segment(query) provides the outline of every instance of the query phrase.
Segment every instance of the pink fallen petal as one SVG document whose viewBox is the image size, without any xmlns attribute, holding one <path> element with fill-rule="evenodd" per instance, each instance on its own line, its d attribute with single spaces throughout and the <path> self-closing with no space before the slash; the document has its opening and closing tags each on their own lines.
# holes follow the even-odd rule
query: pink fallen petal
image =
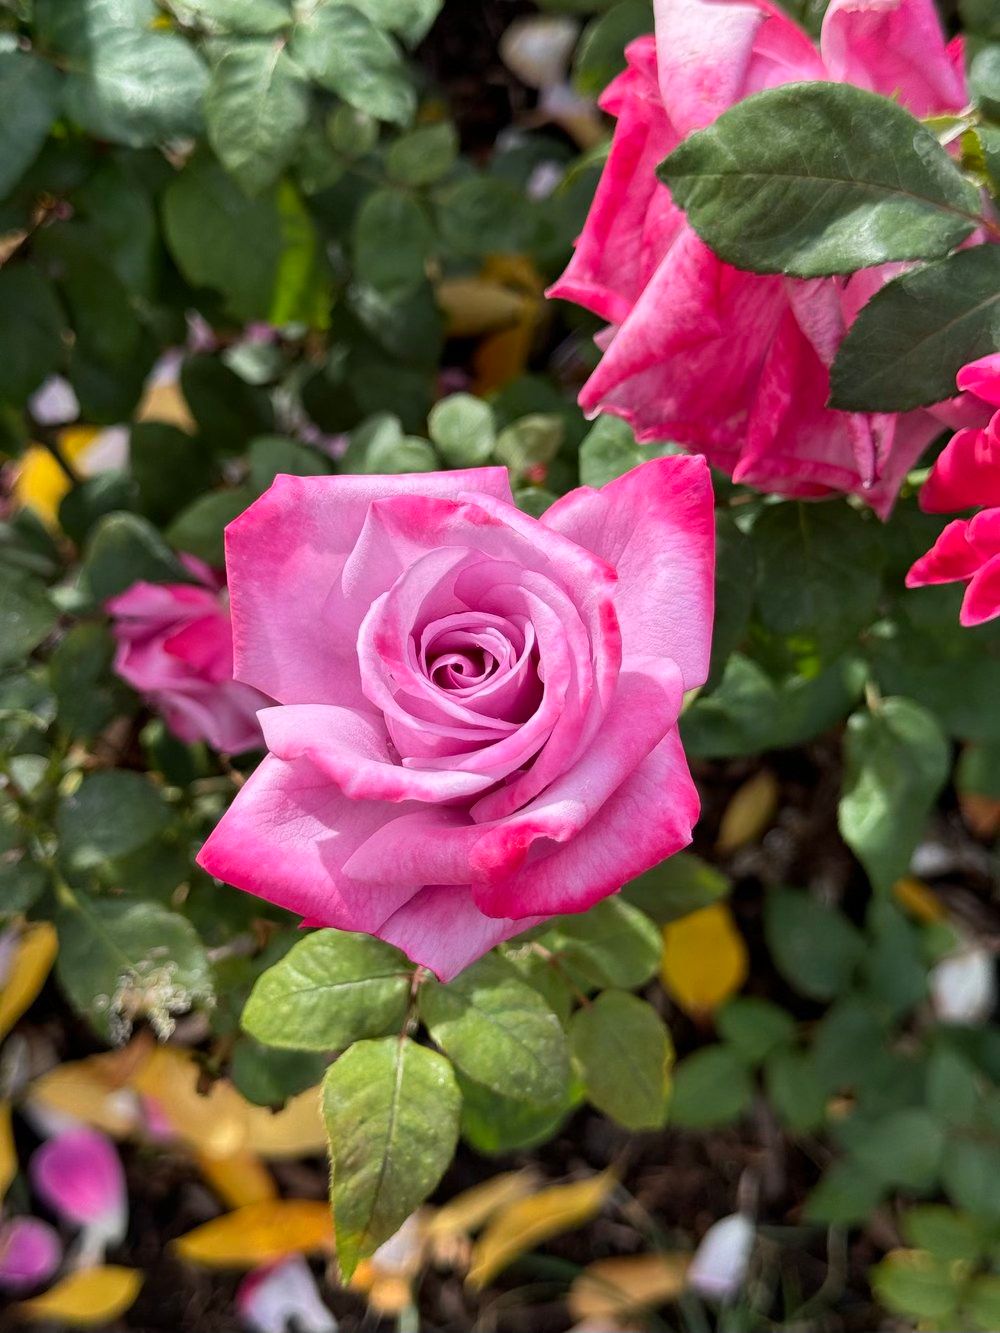
<svg viewBox="0 0 1000 1333">
<path fill-rule="evenodd" d="M 62 1255 L 62 1246 L 54 1229 L 42 1220 L 22 1215 L 0 1224 L 0 1288 L 14 1292 L 25 1291 L 47 1282 L 58 1269 Z"/>
<path fill-rule="evenodd" d="M 39 1196 L 63 1221 L 83 1228 L 106 1244 L 117 1244 L 125 1235 L 128 1214 L 125 1178 L 118 1152 L 109 1138 L 89 1127 L 72 1130 L 41 1145 L 30 1160 L 30 1173 L 33 1186 Z"/>
<path fill-rule="evenodd" d="M 253 1333 L 288 1333 L 293 1328 L 299 1333 L 337 1333 L 338 1322 L 322 1301 L 310 1268 L 303 1258 L 295 1257 L 269 1267 L 254 1270 L 241 1281 L 236 1294 L 236 1306 L 244 1326 Z"/>
</svg>

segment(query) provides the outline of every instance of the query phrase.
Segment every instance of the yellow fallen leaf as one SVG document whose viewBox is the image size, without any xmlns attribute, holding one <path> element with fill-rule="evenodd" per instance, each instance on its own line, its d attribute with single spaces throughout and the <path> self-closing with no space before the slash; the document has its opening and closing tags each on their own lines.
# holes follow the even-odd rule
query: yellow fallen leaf
<svg viewBox="0 0 1000 1333">
<path fill-rule="evenodd" d="M 13 949 L 13 955 L 7 962 L 4 973 L 0 977 L 0 1041 L 4 1038 L 40 992 L 55 959 L 58 948 L 58 938 L 54 927 L 47 921 L 25 926 L 20 932 Z"/>
<path fill-rule="evenodd" d="M 582 1226 L 597 1214 L 616 1183 L 616 1178 L 610 1170 L 581 1181 L 548 1187 L 529 1197 L 516 1200 L 498 1212 L 473 1248 L 467 1281 L 474 1289 L 481 1289 L 521 1254 L 555 1236 Z"/>
<path fill-rule="evenodd" d="M 907 913 L 920 922 L 927 924 L 947 919 L 947 912 L 942 902 L 930 887 L 914 877 L 903 877 L 893 885 L 892 893 L 898 903 Z"/>
<path fill-rule="evenodd" d="M 728 855 L 743 846 L 757 842 L 773 820 L 778 808 L 780 791 L 777 779 L 769 770 L 763 769 L 741 785 L 730 799 L 721 819 L 716 848 L 719 854 Z"/>
<path fill-rule="evenodd" d="M 330 1205 L 325 1201 L 275 1199 L 242 1207 L 203 1224 L 171 1243 L 181 1258 L 205 1267 L 247 1269 L 275 1262 L 290 1255 L 332 1251 L 334 1233 Z"/>
<path fill-rule="evenodd" d="M 56 1066 L 34 1081 L 28 1091 L 29 1100 L 45 1110 L 80 1121 L 116 1138 L 126 1138 L 140 1126 L 141 1114 L 136 1093 L 127 1086 L 128 1079 L 148 1057 L 152 1047 L 149 1034 L 143 1033 L 119 1051 L 104 1053 Z"/>
<path fill-rule="evenodd" d="M 32 444 L 25 451 L 20 460 L 13 488 L 15 500 L 19 505 L 30 508 L 51 527 L 58 527 L 58 509 L 71 484 L 66 473 L 49 450 L 40 445 Z M 79 465 L 100 432 L 95 427 L 75 426 L 60 431 L 56 438 L 62 454 L 71 465 Z"/>
<path fill-rule="evenodd" d="M 108 1323 L 120 1317 L 134 1302 L 143 1284 L 143 1275 L 136 1270 L 115 1266 L 101 1266 L 70 1273 L 42 1294 L 15 1307 L 15 1311 L 20 1317 L 35 1321 L 47 1321 L 75 1327 L 89 1327 Z"/>
<path fill-rule="evenodd" d="M 273 1177 L 258 1157 L 248 1150 L 223 1158 L 212 1157 L 202 1153 L 198 1154 L 197 1163 L 202 1175 L 221 1200 L 230 1208 L 239 1208 L 247 1205 L 269 1201 L 277 1198 L 277 1190 Z"/>
<path fill-rule="evenodd" d="M 154 422 L 170 424 L 187 433 L 195 433 L 197 426 L 177 379 L 165 382 L 153 383 L 148 386 L 137 408 L 136 417 L 137 422 Z"/>
<path fill-rule="evenodd" d="M 517 325 L 523 317 L 530 300 L 524 294 L 514 291 L 497 281 L 477 276 L 468 276 L 444 279 L 436 286 L 436 298 L 444 314 L 447 334 L 452 337 L 478 337 Z"/>
<path fill-rule="evenodd" d="M 681 1008 L 691 1015 L 710 1013 L 739 989 L 747 977 L 748 958 L 745 944 L 735 925 L 730 909 L 726 903 L 714 903 L 664 926 L 661 974 L 665 988 Z"/>
<path fill-rule="evenodd" d="M 320 1088 L 314 1087 L 289 1100 L 281 1111 L 274 1113 L 267 1109 L 246 1103 L 246 1142 L 248 1149 L 268 1160 L 278 1160 L 326 1153 L 327 1138 L 322 1116 Z"/>
<path fill-rule="evenodd" d="M 681 1253 L 664 1253 L 603 1259 L 590 1264 L 572 1283 L 568 1301 L 571 1314 L 577 1320 L 611 1320 L 676 1299 L 683 1293 L 691 1255 Z"/>
<path fill-rule="evenodd" d="M 532 1169 L 501 1173 L 456 1196 L 430 1217 L 426 1227 L 427 1236 L 433 1240 L 474 1233 L 488 1221 L 491 1216 L 501 1209 L 532 1194 L 537 1189 L 538 1177 Z"/>
<path fill-rule="evenodd" d="M 521 295 L 522 302 L 516 322 L 484 339 L 473 354 L 473 392 L 485 396 L 523 373 L 534 342 L 537 330 L 548 309 L 544 301 L 544 282 L 531 261 L 523 255 L 493 255 L 486 260 L 480 274 L 485 280 L 497 282 Z"/>
<path fill-rule="evenodd" d="M 1 1203 L 17 1172 L 18 1166 L 16 1151 L 12 1132 L 11 1109 L 9 1103 L 0 1101 L 0 1201 Z"/>
<path fill-rule="evenodd" d="M 381 1272 L 367 1260 L 362 1260 L 353 1274 L 349 1285 L 351 1290 L 364 1295 L 371 1310 L 382 1317 L 396 1317 L 413 1304 L 411 1279 L 399 1274 Z"/>
<path fill-rule="evenodd" d="M 176 1136 L 193 1149 L 213 1157 L 225 1158 L 245 1150 L 248 1145 L 247 1111 L 249 1105 L 227 1080 L 214 1081 L 202 1091 L 200 1087 L 201 1070 L 190 1052 L 175 1047 L 161 1046 L 155 1048 L 130 1080 L 132 1087 L 152 1100 Z"/>
</svg>

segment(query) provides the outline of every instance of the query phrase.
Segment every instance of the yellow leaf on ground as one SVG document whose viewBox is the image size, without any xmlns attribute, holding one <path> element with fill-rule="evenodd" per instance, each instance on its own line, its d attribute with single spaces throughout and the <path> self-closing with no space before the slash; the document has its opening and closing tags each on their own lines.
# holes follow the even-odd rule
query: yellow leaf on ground
<svg viewBox="0 0 1000 1333">
<path fill-rule="evenodd" d="M 582 1226 L 597 1214 L 616 1183 L 616 1178 L 610 1170 L 584 1180 L 550 1187 L 509 1204 L 496 1215 L 473 1248 L 467 1281 L 473 1288 L 480 1289 L 523 1253 L 555 1236 Z"/>
<path fill-rule="evenodd" d="M 231 1208 L 240 1208 L 247 1205 L 269 1201 L 277 1198 L 277 1189 L 273 1178 L 261 1160 L 253 1153 L 246 1151 L 223 1158 L 212 1157 L 201 1153 L 197 1156 L 198 1167 L 207 1182 L 222 1201 Z"/>
<path fill-rule="evenodd" d="M 448 336 L 456 337 L 477 337 L 515 326 L 521 321 L 531 300 L 497 281 L 477 276 L 445 278 L 436 287 L 437 300 L 444 314 Z"/>
<path fill-rule="evenodd" d="M 136 417 L 137 422 L 154 422 L 170 424 L 187 433 L 194 434 L 197 426 L 177 379 L 151 384 L 146 390 L 137 408 Z"/>
<path fill-rule="evenodd" d="M 248 1104 L 227 1080 L 219 1080 L 210 1084 L 202 1091 L 200 1087 L 201 1070 L 190 1052 L 175 1047 L 161 1046 L 154 1049 L 130 1080 L 132 1087 L 155 1102 L 157 1108 L 175 1134 L 194 1150 L 215 1157 L 228 1157 L 245 1150 L 248 1145 L 247 1112 Z"/>
<path fill-rule="evenodd" d="M 48 449 L 33 443 L 25 451 L 20 460 L 13 487 L 15 500 L 18 504 L 32 509 L 44 522 L 53 527 L 58 526 L 58 507 L 70 488 L 70 482 L 66 473 Z M 78 426 L 66 428 L 58 433 L 57 441 L 62 454 L 71 465 L 79 463 L 100 432 L 95 428 Z"/>
<path fill-rule="evenodd" d="M 592 1263 L 573 1281 L 569 1296 L 569 1310 L 576 1320 L 614 1320 L 638 1311 L 651 1308 L 679 1297 L 685 1289 L 686 1273 L 691 1261 L 690 1254 L 665 1253 L 604 1259 Z"/>
<path fill-rule="evenodd" d="M 1 1203 L 17 1172 L 18 1166 L 16 1151 L 12 1133 L 11 1110 L 9 1103 L 0 1101 L 0 1201 Z"/>
<path fill-rule="evenodd" d="M 289 1100 L 281 1111 L 274 1113 L 268 1109 L 246 1103 L 246 1142 L 249 1149 L 267 1160 L 278 1160 L 326 1153 L 327 1137 L 322 1117 L 320 1088 L 314 1087 Z"/>
<path fill-rule="evenodd" d="M 664 986 L 679 1006 L 691 1015 L 703 1015 L 712 1011 L 742 987 L 747 975 L 748 958 L 745 944 L 735 925 L 730 908 L 724 903 L 714 903 L 664 926 L 661 974 Z"/>
<path fill-rule="evenodd" d="M 27 925 L 20 932 L 14 945 L 12 957 L 4 963 L 0 963 L 0 1041 L 4 1038 L 40 992 L 56 956 L 58 945 L 56 930 L 48 921 Z"/>
<path fill-rule="evenodd" d="M 334 1236 L 331 1209 L 327 1201 L 277 1199 L 245 1206 L 206 1223 L 174 1241 L 173 1246 L 181 1258 L 205 1267 L 247 1269 L 275 1262 L 294 1254 L 305 1255 L 332 1250 Z"/>
<path fill-rule="evenodd" d="M 928 924 L 946 919 L 947 913 L 942 902 L 930 887 L 914 877 L 903 877 L 893 885 L 892 893 L 898 903 L 910 916 L 923 923 Z"/>
<path fill-rule="evenodd" d="M 120 1317 L 134 1302 L 143 1284 L 143 1275 L 136 1270 L 115 1266 L 102 1266 L 70 1273 L 42 1294 L 15 1307 L 17 1315 L 35 1321 L 47 1321 L 75 1327 L 88 1327 L 108 1323 Z"/>
<path fill-rule="evenodd" d="M 502 1173 L 456 1196 L 434 1214 L 427 1223 L 427 1234 L 432 1240 L 473 1233 L 486 1223 L 492 1215 L 504 1207 L 532 1194 L 537 1187 L 538 1179 L 537 1174 L 529 1169 Z"/>
<path fill-rule="evenodd" d="M 104 1053 L 56 1066 L 35 1080 L 28 1090 L 29 1100 L 48 1112 L 80 1121 L 116 1138 L 123 1138 L 136 1131 L 142 1122 L 137 1094 L 126 1085 L 129 1078 L 149 1055 L 153 1045 L 149 1034 L 143 1033 L 119 1051 Z"/>
<path fill-rule="evenodd" d="M 741 785 L 730 799 L 721 819 L 716 848 L 720 854 L 727 855 L 744 846 L 757 842 L 772 822 L 779 806 L 780 790 L 776 777 L 769 770 L 763 769 Z"/>
</svg>

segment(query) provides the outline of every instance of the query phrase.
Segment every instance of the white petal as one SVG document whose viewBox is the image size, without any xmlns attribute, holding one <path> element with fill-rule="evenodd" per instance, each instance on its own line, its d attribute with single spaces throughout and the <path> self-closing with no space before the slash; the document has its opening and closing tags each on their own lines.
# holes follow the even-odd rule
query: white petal
<svg viewBox="0 0 1000 1333">
<path fill-rule="evenodd" d="M 728 1300 L 737 1294 L 744 1282 L 754 1239 L 754 1227 L 748 1219 L 738 1213 L 716 1222 L 703 1237 L 688 1271 L 688 1285 L 701 1295 L 720 1301 Z"/>
</svg>

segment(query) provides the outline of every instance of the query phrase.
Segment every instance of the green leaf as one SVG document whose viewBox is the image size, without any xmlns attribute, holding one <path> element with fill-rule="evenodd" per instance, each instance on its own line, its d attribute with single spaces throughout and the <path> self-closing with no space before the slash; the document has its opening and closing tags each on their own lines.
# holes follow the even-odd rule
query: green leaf
<svg viewBox="0 0 1000 1333">
<path fill-rule="evenodd" d="M 109 514 L 131 508 L 136 498 L 136 489 L 134 481 L 127 471 L 113 469 L 84 480 L 69 491 L 60 502 L 58 510 L 59 523 L 67 535 L 80 546 L 84 545 L 94 527 Z"/>
<path fill-rule="evenodd" d="M 862 308 L 841 345 L 831 373 L 831 407 L 847 411 L 906 411 L 954 396 L 956 376 L 962 366 L 1000 348 L 1000 249 L 992 244 L 961 251 L 940 262 L 907 272 L 891 281 Z"/>
<path fill-rule="evenodd" d="M 205 66 L 191 44 L 180 36 L 153 27 L 157 11 L 151 0 L 48 0 L 42 6 L 41 21 L 53 46 L 66 54 L 69 68 L 65 89 L 65 111 L 83 130 L 98 138 L 135 148 L 197 135 L 201 127 L 201 101 L 207 81 Z"/>
<path fill-rule="evenodd" d="M 887 891 L 907 870 L 914 850 L 923 833 L 931 809 L 950 772 L 950 747 L 932 713 L 910 700 L 893 698 L 884 700 L 876 710 L 855 713 L 849 720 L 845 741 L 845 776 L 837 817 L 841 835 L 862 862 L 875 888 Z"/>
<path fill-rule="evenodd" d="M 768 1099 L 784 1124 L 794 1133 L 813 1133 L 825 1122 L 827 1099 L 810 1053 L 778 1047 L 769 1054 L 765 1067 L 765 1083 Z"/>
<path fill-rule="evenodd" d="M 878 1300 L 891 1311 L 927 1320 L 948 1321 L 957 1312 L 960 1296 L 959 1288 L 947 1265 L 939 1262 L 931 1255 L 919 1250 L 895 1250 L 871 1270 L 871 1283 Z"/>
<path fill-rule="evenodd" d="M 757 575 L 757 609 L 762 626 L 785 641 L 783 646 L 794 660 L 830 662 L 853 643 L 875 617 L 881 588 L 881 570 L 884 559 L 881 526 L 871 515 L 863 515 L 844 504 L 807 505 L 793 502 L 769 506 L 754 525 L 752 536 Z M 844 559 L 845 550 L 852 552 L 850 561 Z"/>
<path fill-rule="evenodd" d="M 174 1016 L 195 1006 L 210 1004 L 213 998 L 211 971 L 205 950 L 190 922 L 154 902 L 90 898 L 76 893 L 72 905 L 62 906 L 55 916 L 60 945 L 56 968 L 57 976 L 73 1006 L 106 1041 L 119 1042 L 129 1035 L 134 1020 L 145 1015 L 163 1040 L 172 1030 Z"/>
<path fill-rule="evenodd" d="M 0 197 L 5 197 L 37 155 L 57 114 L 61 80 L 52 65 L 26 52 L 16 49 L 0 52 Z"/>
<path fill-rule="evenodd" d="M 343 1281 L 347 1283 L 359 1262 L 395 1233 L 408 1216 L 435 1189 L 455 1150 L 462 1099 L 451 1066 L 443 1056 L 406 1038 L 394 1037 L 356 1043 L 332 1065 L 323 1083 L 323 1104 L 332 1164 L 331 1190 L 337 1241 L 337 1259 Z"/>
<path fill-rule="evenodd" d="M 555 1105 L 542 1106 L 506 1097 L 467 1078 L 457 1069 L 456 1074 L 462 1097 L 461 1132 L 463 1139 L 478 1153 L 497 1156 L 532 1147 L 550 1140 L 567 1116 L 582 1099 L 582 1090 L 572 1086 L 562 1101 Z"/>
<path fill-rule="evenodd" d="M 358 278 L 386 295 L 398 298 L 414 290 L 424 281 L 427 261 L 433 240 L 430 222 L 422 207 L 410 196 L 394 189 L 376 189 L 369 194 L 358 212 L 353 231 L 353 250 L 355 271 Z"/>
<path fill-rule="evenodd" d="M 458 155 L 458 141 L 456 129 L 449 121 L 419 128 L 397 138 L 391 145 L 386 156 L 386 165 L 389 176 L 400 184 L 419 187 L 430 184 L 448 174 Z"/>
<path fill-rule="evenodd" d="M 250 481 L 255 491 L 262 492 L 267 489 L 278 474 L 307 476 L 327 474 L 330 470 L 328 459 L 320 451 L 280 436 L 263 436 L 252 441 L 248 453 L 250 468 Z"/>
<path fill-rule="evenodd" d="M 59 364 L 63 356 L 62 332 L 65 319 L 52 286 L 37 269 L 23 264 L 8 263 L 0 269 L 0 345 L 4 349 L 0 361 L 0 399 L 20 405 Z"/>
<path fill-rule="evenodd" d="M 645 984 L 657 972 L 662 946 L 660 931 L 644 913 L 615 895 L 600 902 L 583 914 L 554 918 L 541 940 L 573 973 L 592 986 L 632 989 Z"/>
<path fill-rule="evenodd" d="M 145 515 L 157 524 L 165 524 L 182 508 L 211 486 L 214 479 L 213 460 L 204 443 L 172 425 L 154 421 L 135 424 L 131 429 L 129 452 L 130 469 L 138 488 L 139 504 Z"/>
<path fill-rule="evenodd" d="M 534 225 L 528 200 L 509 182 L 494 176 L 469 176 L 435 192 L 438 224 L 442 241 L 447 250 L 458 256 L 477 257 L 500 252 L 520 252 L 530 246 Z"/>
<path fill-rule="evenodd" d="M 332 287 L 316 229 L 293 186 L 287 180 L 261 197 L 250 199 L 208 153 L 197 153 L 166 189 L 164 204 L 165 239 L 184 277 L 195 287 L 205 287 L 221 293 L 234 317 L 244 321 L 260 319 L 278 324 L 299 321 L 314 327 L 326 327 Z"/>
<path fill-rule="evenodd" d="M 6 568 L 0 578 L 0 665 L 8 665 L 28 655 L 55 627 L 59 615 L 43 582 L 28 573 Z"/>
<path fill-rule="evenodd" d="M 1000 1200 L 995 1184 L 1000 1175 L 1000 1144 L 961 1134 L 953 1137 L 949 1142 L 941 1166 L 942 1183 L 947 1193 L 954 1203 L 971 1213 L 995 1224 L 1000 1222 Z"/>
<path fill-rule="evenodd" d="M 325 1072 L 327 1062 L 321 1055 L 303 1051 L 277 1050 L 270 1046 L 265 1047 L 244 1036 L 235 1043 L 231 1059 L 230 1076 L 236 1089 L 249 1101 L 258 1106 L 281 1107 L 288 1099 L 318 1085 Z"/>
<path fill-rule="evenodd" d="M 963 1294 L 963 1310 L 974 1322 L 981 1333 L 990 1333 L 1000 1327 L 1000 1277 L 993 1274 L 974 1276 Z"/>
<path fill-rule="evenodd" d="M 1000 40 L 1000 17 L 993 0 L 959 0 L 959 10 L 963 26 L 978 35 L 995 40 Z"/>
<path fill-rule="evenodd" d="M 172 522 L 166 534 L 176 549 L 195 556 L 216 568 L 223 568 L 225 563 L 224 534 L 225 527 L 245 510 L 258 496 L 255 486 L 245 484 L 236 488 L 209 492 L 201 496 L 184 509 Z"/>
<path fill-rule="evenodd" d="M 85 776 L 76 791 L 61 798 L 56 820 L 60 854 L 67 864 L 75 869 L 91 868 L 133 852 L 155 837 L 169 822 L 170 812 L 159 789 L 142 774 L 124 770 L 102 770 Z"/>
<path fill-rule="evenodd" d="M 683 852 L 674 855 L 629 883 L 622 890 L 622 898 L 661 926 L 708 906 L 729 894 L 731 885 L 722 873 L 693 853 Z"/>
<path fill-rule="evenodd" d="M 854 1158 L 873 1179 L 885 1185 L 925 1192 L 935 1185 L 945 1146 L 944 1131 L 937 1119 L 923 1107 L 912 1107 L 896 1111 L 877 1120 L 855 1115 L 841 1125 L 838 1132 Z"/>
<path fill-rule="evenodd" d="M 242 1014 L 243 1029 L 266 1046 L 315 1051 L 340 1051 L 356 1040 L 381 1036 L 401 1028 L 406 1014 L 413 968 L 398 950 L 372 937 L 329 929 L 314 931 L 292 947 L 277 964 L 265 971 L 256 982 Z"/>
<path fill-rule="evenodd" d="M 408 78 L 402 56 L 394 41 L 353 5 L 320 0 L 296 22 L 289 50 L 292 57 L 308 77 L 356 108 L 380 120 L 404 124 L 412 118 L 417 99 Z"/>
<path fill-rule="evenodd" d="M 970 91 L 974 102 L 983 108 L 988 118 L 995 119 L 1000 111 L 1000 43 L 992 43 L 975 52 L 969 66 L 968 77 Z"/>
<path fill-rule="evenodd" d="M 653 14 L 650 0 L 620 0 L 608 7 L 606 12 L 592 19 L 584 30 L 577 47 L 573 63 L 573 85 L 585 97 L 596 98 L 625 66 L 624 49 L 632 40 L 649 32 L 653 26 Z"/>
<path fill-rule="evenodd" d="M 890 261 L 940 258 L 968 237 L 978 223 L 979 197 L 932 134 L 897 103 L 848 84 L 803 83 L 767 90 L 738 103 L 708 127 L 683 140 L 658 171 L 701 238 L 726 261 L 745 270 L 810 277 L 846 273 Z"/>
<path fill-rule="evenodd" d="M 457 393 L 439 400 L 432 409 L 428 418 L 428 430 L 431 438 L 449 467 L 458 468 L 478 467 L 488 462 L 492 455 L 495 442 L 495 426 L 492 409 L 481 399 L 466 393 Z"/>
<path fill-rule="evenodd" d="M 52 656 L 50 664 L 50 683 L 58 701 L 58 720 L 60 726 L 70 737 L 91 740 L 123 710 L 122 689 L 110 669 L 116 643 L 107 627 L 97 623 L 84 623 L 75 626 L 63 637 Z"/>
<path fill-rule="evenodd" d="M 242 453 L 252 438 L 269 432 L 273 427 L 273 415 L 269 399 L 264 391 L 245 383 L 219 359 L 205 354 L 186 359 L 181 370 L 181 388 L 185 399 L 198 424 L 204 447 L 220 452 Z"/>
<path fill-rule="evenodd" d="M 686 1057 L 676 1066 L 669 1109 L 669 1123 L 686 1128 L 708 1128 L 729 1124 L 738 1119 L 749 1107 L 753 1092 L 750 1076 L 744 1063 L 734 1051 L 723 1045 L 706 1046 Z"/>
<path fill-rule="evenodd" d="M 768 894 L 765 904 L 765 931 L 769 949 L 782 976 L 803 995 L 822 1001 L 831 1000 L 847 987 L 864 952 L 864 944 L 860 933 L 839 911 L 825 906 L 807 892 L 776 888 Z"/>
<path fill-rule="evenodd" d="M 796 1032 L 796 1023 L 791 1015 L 770 1001 L 756 997 L 734 997 L 725 1003 L 715 1014 L 715 1023 L 720 1036 L 752 1064 L 759 1064 L 777 1047 L 785 1046 L 793 1040 Z"/>
<path fill-rule="evenodd" d="M 309 90 L 282 44 L 272 40 L 247 38 L 231 44 L 214 67 L 204 103 L 208 140 L 222 163 L 248 194 L 257 195 L 274 183 L 293 155 L 309 114 Z"/>
<path fill-rule="evenodd" d="M 569 1031 L 573 1056 L 581 1069 L 587 1096 L 594 1106 L 626 1128 L 637 1131 L 661 1127 L 665 1121 L 670 1090 L 670 1074 L 674 1053 L 670 1035 L 661 1018 L 645 1000 L 623 991 L 608 990 L 574 1014 Z"/>
<path fill-rule="evenodd" d="M 909 1243 L 933 1254 L 935 1258 L 945 1263 L 964 1260 L 973 1263 L 978 1261 L 986 1246 L 982 1229 L 969 1217 L 942 1204 L 928 1204 L 912 1208 L 905 1213 L 902 1219 L 903 1234 Z"/>
<path fill-rule="evenodd" d="M 186 17 L 204 21 L 225 31 L 249 35 L 256 35 L 275 32 L 291 23 L 292 15 L 286 0 L 177 0 L 176 9 Z"/>
<path fill-rule="evenodd" d="M 443 5 L 443 0 L 351 0 L 353 7 L 359 10 L 380 28 L 395 33 L 410 46 L 415 46 L 426 36 Z"/>
<path fill-rule="evenodd" d="M 420 992 L 420 1014 L 434 1040 L 468 1078 L 509 1098 L 546 1106 L 560 1101 L 565 1095 L 569 1077 L 569 1062 L 566 1038 L 558 1019 L 539 993 L 525 982 L 505 959 L 489 953 L 445 986 L 432 980 L 425 983 Z"/>
<path fill-rule="evenodd" d="M 864 1224 L 877 1206 L 884 1192 L 883 1187 L 871 1174 L 851 1160 L 835 1161 L 806 1200 L 804 1215 L 807 1220 L 837 1226 L 850 1226 Z"/>
<path fill-rule="evenodd" d="M 187 582 L 190 577 L 161 536 L 148 521 L 136 515 L 124 513 L 113 513 L 99 521 L 90 538 L 82 569 L 83 579 L 94 601 L 101 603 L 140 580 L 155 582 Z"/>
</svg>

